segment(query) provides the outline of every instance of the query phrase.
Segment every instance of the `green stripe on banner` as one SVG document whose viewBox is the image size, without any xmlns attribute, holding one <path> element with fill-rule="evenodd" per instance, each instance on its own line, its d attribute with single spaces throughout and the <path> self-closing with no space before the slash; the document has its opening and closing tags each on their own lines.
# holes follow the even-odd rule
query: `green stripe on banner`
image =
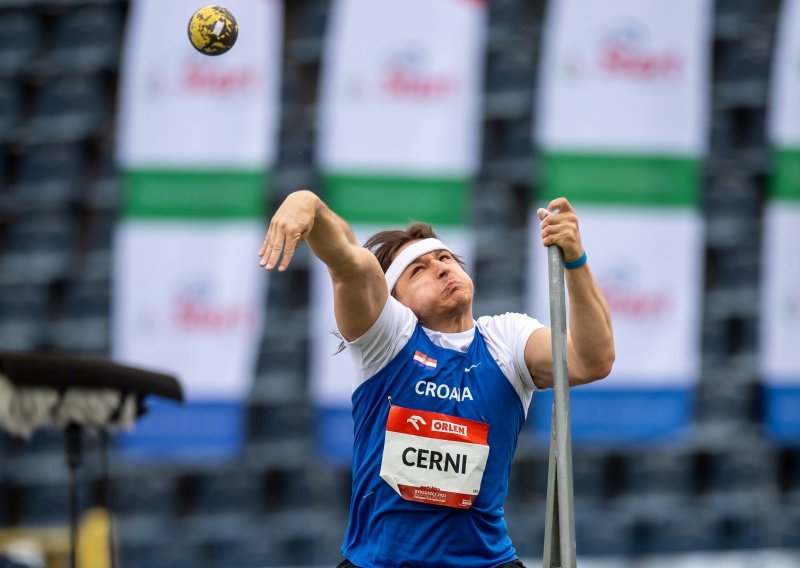
<svg viewBox="0 0 800 568">
<path fill-rule="evenodd" d="M 772 198 L 796 201 L 800 200 L 800 148 L 796 149 L 779 149 L 774 152 L 773 157 L 773 171 L 770 186 L 770 193 Z"/>
<path fill-rule="evenodd" d="M 469 217 L 469 202 L 471 183 L 468 179 L 365 176 L 345 174 L 332 174 L 324 177 L 325 198 L 330 207 L 349 222 L 366 223 L 407 223 L 411 221 L 422 221 L 435 226 L 447 225 L 458 226 L 467 224 Z"/>
<path fill-rule="evenodd" d="M 124 188 L 124 216 L 142 218 L 230 219 L 262 217 L 265 212 L 268 176 L 266 171 L 252 172 L 232 171 L 135 170 L 123 172 Z"/>
<path fill-rule="evenodd" d="M 539 194 L 534 196 L 539 201 L 549 201 L 555 197 L 564 196 L 575 202 L 628 205 L 696 206 L 698 198 L 700 166 L 699 160 L 687 157 L 666 156 L 577 154 L 571 153 L 550 153 L 541 155 L 540 164 Z"/>
</svg>

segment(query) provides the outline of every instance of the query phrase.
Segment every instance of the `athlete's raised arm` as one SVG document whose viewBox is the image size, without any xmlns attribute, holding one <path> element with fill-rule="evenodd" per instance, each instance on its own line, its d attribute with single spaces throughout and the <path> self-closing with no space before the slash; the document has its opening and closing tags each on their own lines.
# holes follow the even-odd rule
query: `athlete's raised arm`
<svg viewBox="0 0 800 568">
<path fill-rule="evenodd" d="M 346 339 L 353 340 L 364 334 L 377 319 L 388 297 L 388 290 L 384 274 L 378 261 L 373 253 L 358 244 L 350 226 L 330 209 L 316 194 L 307 190 L 292 192 L 283 202 L 272 217 L 266 236 L 258 252 L 261 258 L 260 265 L 269 270 L 283 271 L 289 266 L 296 248 L 302 240 L 306 240 L 313 254 L 327 266 L 333 282 L 335 315 L 338 329 Z"/>
</svg>

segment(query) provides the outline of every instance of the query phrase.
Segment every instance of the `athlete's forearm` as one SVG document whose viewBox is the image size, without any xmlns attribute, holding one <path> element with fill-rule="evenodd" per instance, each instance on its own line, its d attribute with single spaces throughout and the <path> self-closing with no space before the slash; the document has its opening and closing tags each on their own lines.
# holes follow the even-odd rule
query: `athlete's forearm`
<svg viewBox="0 0 800 568">
<path fill-rule="evenodd" d="M 574 373 L 581 382 L 588 382 L 603 378 L 609 374 L 615 358 L 615 351 L 610 313 L 605 299 L 599 286 L 590 271 L 588 264 L 584 264 L 581 268 L 565 271 L 570 303 L 569 312 L 569 328 L 572 346 L 572 358 L 570 362 L 570 376 Z"/>
<path fill-rule="evenodd" d="M 313 253 L 334 273 L 345 272 L 352 269 L 355 261 L 354 253 L 360 252 L 360 247 L 352 230 L 348 223 L 334 212 L 316 195 L 309 191 L 303 196 L 313 204 L 314 218 L 313 225 L 306 239 Z"/>
</svg>

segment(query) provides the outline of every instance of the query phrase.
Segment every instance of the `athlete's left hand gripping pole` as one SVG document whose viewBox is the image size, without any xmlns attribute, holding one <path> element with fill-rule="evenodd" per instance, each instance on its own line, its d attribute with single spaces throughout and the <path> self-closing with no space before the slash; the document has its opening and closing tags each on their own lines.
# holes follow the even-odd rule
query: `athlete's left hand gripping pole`
<svg viewBox="0 0 800 568">
<path fill-rule="evenodd" d="M 551 427 L 543 564 L 544 568 L 576 568 L 576 552 L 574 515 L 571 434 L 569 406 L 569 386 L 567 368 L 566 333 L 566 309 L 563 253 L 558 246 L 552 245 L 548 247 L 548 268 L 554 391 L 553 413 Z"/>
</svg>

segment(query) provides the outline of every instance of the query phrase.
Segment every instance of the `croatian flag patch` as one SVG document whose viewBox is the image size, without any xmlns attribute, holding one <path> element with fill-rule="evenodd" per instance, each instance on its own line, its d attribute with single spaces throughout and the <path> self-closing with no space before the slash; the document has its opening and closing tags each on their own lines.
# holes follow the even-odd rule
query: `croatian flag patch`
<svg viewBox="0 0 800 568">
<path fill-rule="evenodd" d="M 435 369 L 437 365 L 437 360 L 429 357 L 421 352 L 419 351 L 415 351 L 414 356 L 414 362 L 418 365 L 425 368 L 431 369 Z"/>
</svg>

